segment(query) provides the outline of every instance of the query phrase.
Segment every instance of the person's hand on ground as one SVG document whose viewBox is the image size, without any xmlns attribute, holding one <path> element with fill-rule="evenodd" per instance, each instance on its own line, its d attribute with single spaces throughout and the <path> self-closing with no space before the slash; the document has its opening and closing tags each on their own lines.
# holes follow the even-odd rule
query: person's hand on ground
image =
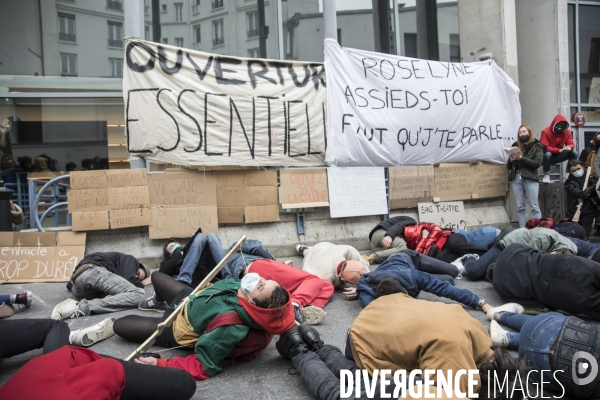
<svg viewBox="0 0 600 400">
<path fill-rule="evenodd" d="M 285 263 L 284 264 L 291 266 L 295 266 L 294 265 L 292 260 L 287 260 L 283 262 Z"/>
<path fill-rule="evenodd" d="M 388 249 L 390 248 L 393 241 L 393 240 L 390 235 L 386 235 L 382 240 L 381 244 L 384 249 Z"/>
<path fill-rule="evenodd" d="M 352 300 L 357 298 L 358 296 L 355 287 L 345 287 L 344 290 L 343 294 L 346 298 L 348 300 Z"/>
<path fill-rule="evenodd" d="M 133 361 L 136 363 L 155 366 L 157 365 L 157 359 L 153 357 L 141 357 Z"/>
</svg>

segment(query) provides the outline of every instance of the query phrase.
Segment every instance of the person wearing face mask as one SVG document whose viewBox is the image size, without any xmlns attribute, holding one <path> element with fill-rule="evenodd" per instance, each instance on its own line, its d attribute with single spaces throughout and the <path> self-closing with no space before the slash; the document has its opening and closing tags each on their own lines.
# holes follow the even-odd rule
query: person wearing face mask
<svg viewBox="0 0 600 400">
<path fill-rule="evenodd" d="M 587 187 L 584 191 L 584 187 L 586 171 L 582 162 L 578 160 L 570 160 L 567 164 L 567 171 L 570 175 L 565 182 L 564 186 L 567 196 L 567 205 L 566 209 L 568 218 L 572 219 L 580 203 L 581 203 L 581 212 L 579 217 L 579 221 L 585 231 L 587 237 L 589 237 L 594 219 L 596 218 L 598 201 L 598 195 L 595 188 L 597 181 L 596 177 L 590 176 Z"/>
<path fill-rule="evenodd" d="M 517 141 L 511 146 L 520 148 L 521 154 L 512 154 L 507 162 L 507 167 L 512 190 L 516 199 L 520 228 L 524 227 L 528 220 L 526 206 L 528 202 L 532 214 L 532 218 L 540 218 L 542 217 L 538 202 L 539 181 L 538 174 L 538 168 L 542 165 L 542 161 L 544 156 L 544 151 L 541 143 L 535 138 L 529 125 L 524 124 L 519 127 Z"/>
<path fill-rule="evenodd" d="M 155 332 L 159 324 L 167 319 L 185 297 L 189 297 L 189 301 L 170 327 L 165 328 L 157 338 L 156 345 L 169 348 L 176 347 L 187 347 L 194 350 L 194 354 L 187 357 L 174 357 L 170 359 L 158 359 L 151 357 L 139 357 L 139 363 L 186 370 L 197 380 L 207 379 L 220 372 L 225 358 L 238 358 L 242 360 L 249 360 L 259 355 L 269 344 L 274 334 L 281 334 L 293 328 L 295 324 L 289 293 L 275 281 L 265 279 L 254 273 L 248 273 L 241 279 L 223 279 L 193 295 L 193 289 L 183 283 L 160 272 L 155 272 L 151 277 L 158 299 L 169 304 L 162 318 L 145 317 L 137 315 L 129 315 L 116 320 L 113 327 L 116 334 L 126 340 L 141 344 Z"/>
<path fill-rule="evenodd" d="M 544 174 L 543 183 L 550 183 L 550 166 L 569 160 L 576 160 L 579 154 L 575 150 L 571 130 L 568 129 L 569 125 L 568 120 L 560 114 L 555 116 L 550 126 L 546 127 L 542 132 L 540 141 L 543 146 L 545 151 L 542 162 Z"/>
</svg>

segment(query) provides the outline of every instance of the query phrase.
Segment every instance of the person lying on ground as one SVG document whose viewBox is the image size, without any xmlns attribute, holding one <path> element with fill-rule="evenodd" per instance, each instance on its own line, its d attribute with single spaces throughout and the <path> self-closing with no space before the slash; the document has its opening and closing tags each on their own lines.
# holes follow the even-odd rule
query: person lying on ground
<svg viewBox="0 0 600 400">
<path fill-rule="evenodd" d="M 68 299 L 58 304 L 53 310 L 51 315 L 52 319 L 61 320 L 80 317 L 88 315 L 115 312 L 136 307 L 145 298 L 145 292 L 143 288 L 151 283 L 149 269 L 141 263 L 133 256 L 117 252 L 97 252 L 84 257 L 75 269 L 66 287 L 72 294 L 75 299 Z"/>
<path fill-rule="evenodd" d="M 585 240 L 574 238 L 567 237 L 567 239 L 573 242 L 577 246 L 577 251 L 576 255 L 578 256 L 587 258 L 600 263 L 600 252 L 597 250 L 600 250 L 600 246 L 597 245 Z"/>
<path fill-rule="evenodd" d="M 33 293 L 30 291 L 26 291 L 20 294 L 10 295 L 0 295 L 0 319 L 5 319 L 15 314 L 14 304 L 28 308 L 30 307 L 33 299 Z"/>
<path fill-rule="evenodd" d="M 304 257 L 302 270 L 317 276 L 330 282 L 338 289 L 342 288 L 346 285 L 338 276 L 337 270 L 340 263 L 347 261 L 356 261 L 362 263 L 368 269 L 369 263 L 361 257 L 361 253 L 352 246 L 344 245 L 337 245 L 327 242 L 321 242 L 313 246 L 296 245 L 296 251 Z"/>
<path fill-rule="evenodd" d="M 556 232 L 555 230 L 540 227 L 532 229 L 521 228 L 513 230 L 507 234 L 482 256 L 474 255 L 465 255 L 456 263 L 462 274 L 473 280 L 479 280 L 484 278 L 490 264 L 495 263 L 506 248 L 514 243 L 520 243 L 525 245 L 547 253 L 560 252 L 564 254 L 576 254 L 578 250 L 574 242 Z"/>
<path fill-rule="evenodd" d="M 484 249 L 486 249 L 489 243 L 493 240 L 500 234 L 501 230 L 497 228 L 490 226 L 486 226 L 479 228 L 472 231 L 468 231 L 461 229 L 452 229 L 452 232 L 462 235 L 466 239 L 467 243 L 478 247 Z"/>
<path fill-rule="evenodd" d="M 78 399 L 132 399 L 149 400 L 168 399 L 187 400 L 195 394 L 196 385 L 190 374 L 184 371 L 154 367 L 103 356 L 89 349 L 83 348 L 113 336 L 114 317 L 91 326 L 71 332 L 66 322 L 49 319 L 23 319 L 7 321 L 0 321 L 0 358 L 9 358 L 36 349 L 43 348 L 43 355 L 30 360 L 13 375 L 0 389 L 0 398 L 43 399 L 73 400 Z"/>
<path fill-rule="evenodd" d="M 491 306 L 470 291 L 454 287 L 446 280 L 441 280 L 437 276 L 417 270 L 411 259 L 407 254 L 401 252 L 395 254 L 383 263 L 373 272 L 364 271 L 347 271 L 343 266 L 340 272 L 341 277 L 349 283 L 356 285 L 356 293 L 363 307 L 367 307 L 376 297 L 376 286 L 385 279 L 392 279 L 400 283 L 407 291 L 410 296 L 417 298 L 422 290 L 424 291 L 462 303 L 474 309 L 480 309 L 486 313 Z"/>
<path fill-rule="evenodd" d="M 210 233 L 204 235 L 199 228 L 190 241 L 189 240 L 185 246 L 180 244 L 176 239 L 170 239 L 163 248 L 163 253 L 164 259 L 161 263 L 159 271 L 168 275 L 176 277 L 176 279 L 194 288 L 204 279 L 225 256 L 223 248 L 217 235 Z"/>
<path fill-rule="evenodd" d="M 417 223 L 413 218 L 405 216 L 396 216 L 382 221 L 373 228 L 369 234 L 369 238 L 372 252 L 369 256 L 362 256 L 371 264 L 380 264 L 393 254 L 399 251 L 407 248 L 407 244 L 404 238 L 404 229 L 408 226 L 417 225 Z"/>
<path fill-rule="evenodd" d="M 156 318 L 131 315 L 117 319 L 114 325 L 115 333 L 126 340 L 137 343 L 142 343 L 154 333 L 161 322 L 165 321 L 184 298 L 189 297 L 189 301 L 170 327 L 165 328 L 157 338 L 155 345 L 168 348 L 185 346 L 194 349 L 195 354 L 185 357 L 158 360 L 149 356 L 138 359 L 143 363 L 186 370 L 197 380 L 207 379 L 221 371 L 224 359 L 228 357 L 233 358 L 250 359 L 258 356 L 271 341 L 273 334 L 280 334 L 292 328 L 295 324 L 289 293 L 276 282 L 265 279 L 254 273 L 247 273 L 241 281 L 234 278 L 219 280 L 196 295 L 191 294 L 193 290 L 188 286 L 160 272 L 156 272 L 151 276 L 158 302 L 166 301 L 169 305 L 166 309 L 162 318 Z"/>
<path fill-rule="evenodd" d="M 574 378 L 582 370 L 586 372 L 585 364 L 592 360 L 572 358 L 580 349 L 588 349 L 587 353 L 591 354 L 596 363 L 600 363 L 600 354 L 596 338 L 600 336 L 599 327 L 572 316 L 568 316 L 555 312 L 546 313 L 535 316 L 517 314 L 505 311 L 493 312 L 490 333 L 494 347 L 499 348 L 505 348 L 518 351 L 520 357 L 524 358 L 535 372 L 531 375 L 538 385 L 544 382 L 544 389 L 555 393 L 562 397 L 582 399 L 600 398 L 600 381 L 598 377 L 583 385 L 580 380 L 576 382 Z M 516 333 L 506 331 L 497 322 L 516 330 Z"/>
<path fill-rule="evenodd" d="M 518 243 L 512 243 L 502 252 L 495 263 L 489 266 L 486 277 L 492 284 L 494 288 L 504 300 L 518 302 L 527 308 L 547 308 L 551 310 L 560 310 L 575 314 L 583 314 L 600 321 L 600 265 L 589 259 L 568 254 L 548 254 L 534 248 Z"/>
<path fill-rule="evenodd" d="M 334 346 L 325 345 L 314 328 L 301 325 L 279 337 L 276 347 L 281 355 L 290 359 L 306 386 L 317 399 L 339 399 L 344 384 L 340 381 L 341 370 L 348 370 L 352 373 L 359 369 L 366 369 L 372 377 L 374 370 L 391 370 L 391 375 L 400 370 L 406 370 L 407 377 L 412 370 L 441 370 L 445 375 L 460 370 L 480 370 L 475 377 L 479 384 L 472 390 L 482 398 L 490 398 L 488 392 L 488 371 L 495 371 L 499 374 L 524 370 L 525 362 L 513 358 L 503 349 L 492 350 L 490 337 L 482 325 L 459 306 L 419 300 L 410 297 L 400 283 L 393 279 L 386 279 L 377 286 L 377 299 L 368 307 L 362 310 L 350 328 L 344 353 Z M 375 393 L 368 396 L 363 389 L 356 397 L 361 399 L 386 397 L 382 394 L 380 382 L 376 382 Z M 468 393 L 468 380 L 466 374 L 459 378 L 459 389 L 464 393 Z M 504 305 L 496 310 L 523 311 L 516 305 Z M 390 385 L 386 388 L 387 398 L 395 390 L 394 380 L 390 379 Z M 437 392 L 432 388 L 430 392 Z"/>
</svg>

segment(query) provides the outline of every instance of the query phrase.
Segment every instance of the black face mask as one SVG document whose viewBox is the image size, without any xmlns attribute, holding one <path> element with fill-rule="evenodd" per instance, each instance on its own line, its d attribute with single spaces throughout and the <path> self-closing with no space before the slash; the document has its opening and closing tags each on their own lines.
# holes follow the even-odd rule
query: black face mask
<svg viewBox="0 0 600 400">
<path fill-rule="evenodd" d="M 567 123 L 561 121 L 561 122 L 556 123 L 553 130 L 555 134 L 560 135 L 567 129 L 568 125 Z"/>
<path fill-rule="evenodd" d="M 522 141 L 520 142 L 525 143 L 529 141 L 530 137 L 529 135 L 525 135 L 523 136 L 519 136 L 519 141 Z"/>
</svg>

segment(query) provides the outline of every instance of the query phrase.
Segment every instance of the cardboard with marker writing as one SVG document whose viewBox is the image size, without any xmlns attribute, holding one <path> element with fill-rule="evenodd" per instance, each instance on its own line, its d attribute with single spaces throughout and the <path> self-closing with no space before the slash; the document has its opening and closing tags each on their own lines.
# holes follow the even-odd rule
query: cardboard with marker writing
<svg viewBox="0 0 600 400">
<path fill-rule="evenodd" d="M 500 197 L 505 195 L 508 190 L 508 179 L 507 170 L 505 165 L 484 163 L 480 162 L 471 166 L 472 172 L 472 179 L 473 183 L 472 194 L 472 199 L 491 197 Z"/>
<path fill-rule="evenodd" d="M 284 169 L 280 170 L 279 200 L 283 208 L 325 207 L 329 205 L 329 201 L 326 169 L 302 169 Z"/>
<path fill-rule="evenodd" d="M 72 231 L 83 231 L 102 230 L 109 229 L 109 211 L 91 211 L 89 212 L 76 212 L 72 213 Z"/>
<path fill-rule="evenodd" d="M 145 207 L 141 206 L 137 208 L 110 210 L 109 213 L 110 224 L 112 229 L 141 226 L 146 226 L 151 225 L 151 216 L 150 207 Z"/>
<path fill-rule="evenodd" d="M 195 205 L 200 206 L 217 205 L 217 180 L 215 176 L 212 172 L 204 172 L 176 169 L 168 169 L 163 173 L 149 174 L 150 203 L 153 205 L 174 206 L 190 206 Z"/>
<path fill-rule="evenodd" d="M 218 217 L 219 223 L 238 223 L 240 224 L 244 222 L 244 182 L 243 171 L 217 171 L 215 174 L 217 178 L 217 195 Z"/>
<path fill-rule="evenodd" d="M 460 200 L 467 199 L 471 199 L 473 186 L 472 173 L 472 169 L 468 163 L 441 163 L 434 166 L 434 179 L 435 185 L 434 202 Z"/>
<path fill-rule="evenodd" d="M 273 170 L 262 170 L 258 171 L 244 171 L 244 199 L 243 201 L 244 207 L 245 223 L 252 223 L 279 221 L 279 210 L 277 186 L 277 171 Z"/>
<path fill-rule="evenodd" d="M 211 233 L 218 233 L 217 205 L 209 206 L 186 206 L 182 207 L 154 206 L 151 207 L 152 222 L 149 228 L 149 237 L 152 239 L 169 238 L 173 237 L 180 238 L 191 237 L 201 227 L 204 234 Z"/>
<path fill-rule="evenodd" d="M 434 190 L 434 171 L 433 166 L 404 166 L 400 167 L 389 167 L 389 185 L 390 207 L 392 209 L 416 207 L 418 202 L 423 202 L 432 201 Z"/>
<path fill-rule="evenodd" d="M 4 233 L 0 235 L 0 283 L 41 282 L 64 282 L 68 281 L 74 269 L 84 256 L 86 233 L 64 232 L 55 233 L 25 232 L 18 233 Z"/>
</svg>

